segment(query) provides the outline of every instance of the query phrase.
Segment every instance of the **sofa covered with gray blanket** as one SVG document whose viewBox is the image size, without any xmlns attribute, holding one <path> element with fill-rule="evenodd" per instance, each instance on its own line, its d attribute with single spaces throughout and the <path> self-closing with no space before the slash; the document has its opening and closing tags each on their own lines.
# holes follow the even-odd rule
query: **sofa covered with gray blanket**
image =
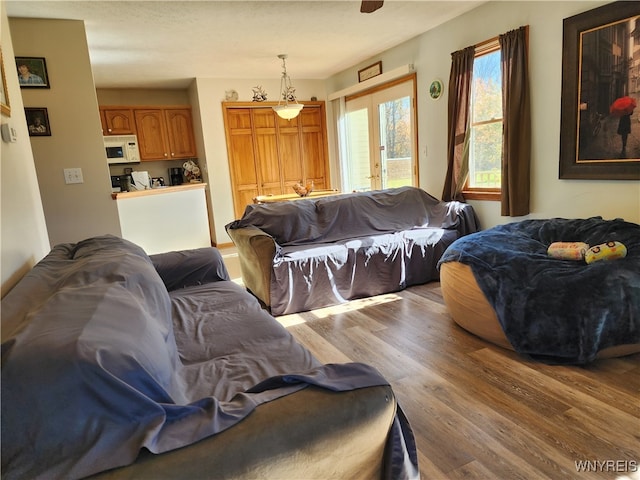
<svg viewBox="0 0 640 480">
<path fill-rule="evenodd" d="M 322 365 L 243 288 L 231 282 L 217 249 L 210 248 L 148 256 L 140 247 L 111 235 L 56 246 L 2 300 L 2 366 L 1 389 L 2 479 L 71 479 L 87 477 L 144 479 L 355 478 L 418 478 L 415 444 L 411 430 L 386 380 L 371 367 L 357 363 Z"/>
<path fill-rule="evenodd" d="M 244 285 L 276 315 L 288 314 L 342 303 L 352 299 L 392 292 L 440 278 L 437 263 L 447 247 L 457 239 L 479 229 L 475 213 L 470 205 L 458 202 L 442 202 L 417 187 L 403 187 L 393 189 L 273 203 L 248 205 L 242 218 L 227 225 L 225 229 L 237 247 Z"/>
</svg>

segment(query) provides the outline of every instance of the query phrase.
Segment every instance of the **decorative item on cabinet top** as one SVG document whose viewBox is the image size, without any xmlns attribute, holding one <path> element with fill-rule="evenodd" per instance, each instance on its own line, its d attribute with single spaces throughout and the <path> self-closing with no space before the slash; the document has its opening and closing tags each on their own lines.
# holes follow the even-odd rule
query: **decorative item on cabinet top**
<svg viewBox="0 0 640 480">
<path fill-rule="evenodd" d="M 235 89 L 231 89 L 226 91 L 225 92 L 225 101 L 238 101 L 239 97 L 238 93 Z"/>
<path fill-rule="evenodd" d="M 251 99 L 255 102 L 262 102 L 267 100 L 267 94 L 261 85 L 252 88 L 253 94 L 253 98 Z"/>
</svg>

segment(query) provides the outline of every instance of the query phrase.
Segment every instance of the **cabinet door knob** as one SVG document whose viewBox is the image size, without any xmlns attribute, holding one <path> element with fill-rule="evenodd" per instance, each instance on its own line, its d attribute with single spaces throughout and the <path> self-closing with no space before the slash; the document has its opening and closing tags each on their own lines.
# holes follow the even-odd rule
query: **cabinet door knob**
<svg viewBox="0 0 640 480">
<path fill-rule="evenodd" d="M 164 153 L 164 157 L 167 157 L 168 156 L 166 152 Z"/>
<path fill-rule="evenodd" d="M 175 154 L 173 151 L 171 154 L 172 157 L 176 155 Z"/>
</svg>

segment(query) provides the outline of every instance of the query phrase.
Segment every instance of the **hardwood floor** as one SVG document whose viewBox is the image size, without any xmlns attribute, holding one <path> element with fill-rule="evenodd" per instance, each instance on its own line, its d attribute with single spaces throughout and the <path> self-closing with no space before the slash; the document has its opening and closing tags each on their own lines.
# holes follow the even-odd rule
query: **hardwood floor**
<svg viewBox="0 0 640 480">
<path fill-rule="evenodd" d="M 373 365 L 388 379 L 411 424 L 417 441 L 422 478 L 427 479 L 609 479 L 640 479 L 640 354 L 616 359 L 600 360 L 586 367 L 551 366 L 526 360 L 515 353 L 490 344 L 468 333 L 453 323 L 443 302 L 439 282 L 435 282 L 394 293 L 351 302 L 345 305 L 279 317 L 279 321 L 324 363 L 357 361 Z M 579 471 L 576 462 L 586 462 L 591 471 Z"/>
</svg>

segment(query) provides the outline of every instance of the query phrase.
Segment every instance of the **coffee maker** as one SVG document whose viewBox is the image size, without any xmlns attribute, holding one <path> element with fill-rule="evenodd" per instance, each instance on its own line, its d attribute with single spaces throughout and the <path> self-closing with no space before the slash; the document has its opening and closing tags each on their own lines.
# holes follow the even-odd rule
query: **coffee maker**
<svg viewBox="0 0 640 480">
<path fill-rule="evenodd" d="M 170 185 L 181 185 L 183 182 L 183 175 L 182 168 L 169 168 L 169 171 Z"/>
</svg>

